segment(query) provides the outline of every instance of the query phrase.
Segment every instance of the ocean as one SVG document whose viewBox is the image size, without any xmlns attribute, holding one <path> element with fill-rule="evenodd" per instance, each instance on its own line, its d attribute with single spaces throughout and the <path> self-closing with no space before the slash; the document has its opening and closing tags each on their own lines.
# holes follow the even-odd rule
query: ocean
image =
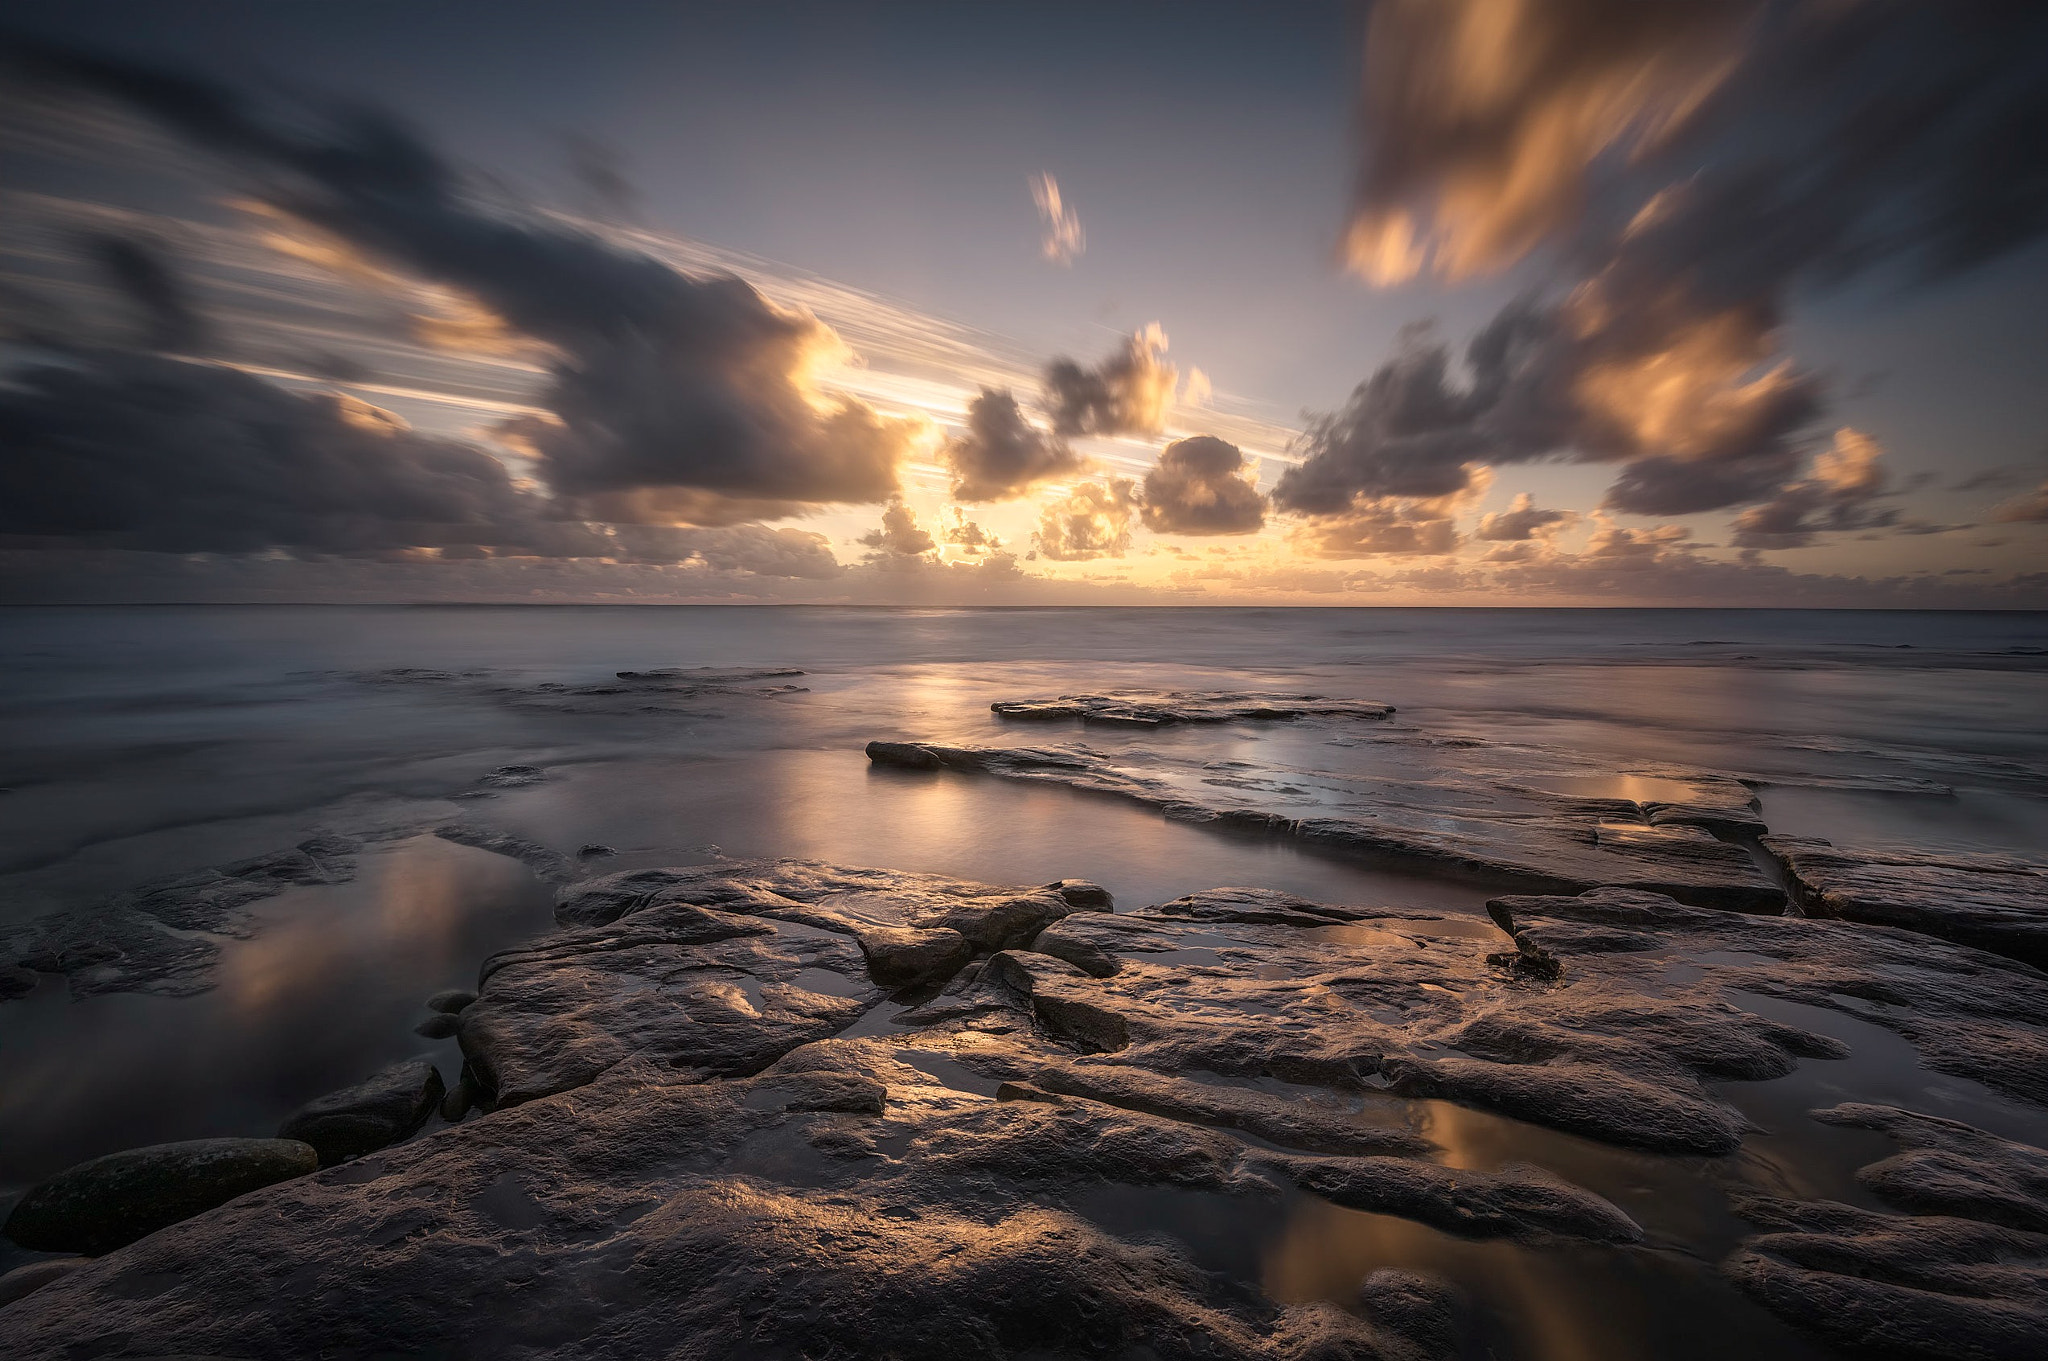
<svg viewBox="0 0 2048 1361">
<path fill-rule="evenodd" d="M 1659 769 L 1710 769 L 1749 783 L 1771 831 L 1847 844 L 2042 859 L 2048 839 L 2048 614 L 1791 611 L 1320 609 L 925 609 L 426 606 L 17 608 L 0 612 L 0 937 L 64 915 L 103 912 L 139 887 L 282 850 L 325 832 L 363 841 L 352 879 L 297 884 L 249 906 L 234 935 L 201 932 L 212 963 L 172 990 L 87 992 L 48 971 L 0 1012 L 0 1198 L 80 1159 L 148 1142 L 269 1131 L 297 1104 L 416 1053 L 459 1069 L 454 1041 L 416 1035 L 427 994 L 474 984 L 483 957 L 549 929 L 555 881 L 574 875 L 762 856 L 804 857 L 1021 885 L 1084 877 L 1135 907 L 1226 884 L 1281 889 L 1328 903 L 1419 906 L 1484 919 L 1485 884 L 1332 856 L 1284 839 L 1225 833 L 1128 802 L 1050 785 L 880 769 L 862 751 L 869 740 L 1121 747 L 1128 733 L 1007 723 L 989 710 L 995 700 L 1114 690 L 1277 691 L 1391 703 L 1394 745 L 1303 722 L 1172 728 L 1143 737 L 1226 789 L 1243 773 L 1289 791 L 1288 815 L 1369 799 L 1375 780 L 1449 789 L 1471 751 L 1524 752 L 1552 793 L 1659 798 Z M 1653 1227 L 1654 1250 L 1586 1249 L 1546 1256 L 1506 1243 L 1466 1244 L 1403 1221 L 1293 1201 L 1253 1220 L 1223 1219 L 1188 1195 L 1102 1201 L 1110 1222 L 1178 1237 L 1210 1268 L 1255 1280 L 1280 1300 L 1326 1296 L 1376 1263 L 1429 1263 L 1496 1305 L 1518 1356 L 1721 1355 L 1733 1335 L 1776 1355 L 1805 1355 L 1807 1344 L 1720 1284 L 1711 1267 L 1741 1232 L 1721 1193 L 1732 1180 L 1859 1196 L 1851 1173 L 1885 1144 L 1868 1133 L 1795 1129 L 1804 1106 L 1849 1098 L 1928 1101 L 2008 1137 L 2048 1140 L 2039 1110 L 1920 1068 L 1892 1033 L 1835 1015 L 1826 1024 L 1858 1052 L 1771 1082 L 1723 1084 L 1762 1131 L 1728 1160 L 1634 1154 L 1439 1103 L 1433 1137 L 1478 1159 L 1531 1159 L 1613 1194 Z M 1687 1331 L 1704 1310 L 1738 1322 L 1709 1339 Z M 515 838 L 522 855 L 475 844 L 489 835 Z"/>
</svg>

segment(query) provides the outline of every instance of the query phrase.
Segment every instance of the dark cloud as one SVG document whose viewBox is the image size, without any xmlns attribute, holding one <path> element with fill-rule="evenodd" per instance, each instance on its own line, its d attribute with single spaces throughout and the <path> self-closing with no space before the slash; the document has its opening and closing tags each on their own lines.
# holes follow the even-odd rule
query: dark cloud
<svg viewBox="0 0 2048 1361">
<path fill-rule="evenodd" d="M 913 512 L 901 500 L 891 501 L 884 511 L 881 526 L 860 538 L 859 543 L 876 551 L 868 555 L 870 561 L 919 557 L 934 551 L 938 545 L 931 534 L 919 525 Z"/>
<path fill-rule="evenodd" d="M 140 354 L 103 354 L 29 370 L 0 392 L 0 534 L 66 546 L 211 553 L 378 554 L 428 547 L 556 556 L 603 556 L 607 542 L 584 525 L 556 518 L 546 502 L 516 487 L 499 461 L 468 444 L 418 435 L 388 413 L 348 397 L 325 393 L 301 396 L 235 369 Z"/>
<path fill-rule="evenodd" d="M 2048 480 L 2030 492 L 2002 503 L 1993 510 L 1990 518 L 1995 522 L 2008 523 L 2037 523 L 2048 522 Z"/>
<path fill-rule="evenodd" d="M 1772 499 L 1796 480 L 1825 406 L 1820 380 L 1779 352 L 1781 322 L 1793 295 L 1883 270 L 1908 281 L 1975 267 L 2040 237 L 2048 217 L 2048 6 L 2011 4 L 1926 5 L 1907 1 L 1565 0 L 1539 5 L 1470 0 L 1382 0 L 1368 24 L 1360 196 L 1349 242 L 1353 264 L 1384 282 L 1426 269 L 1453 278 L 1503 266 L 1550 242 L 1564 266 L 1554 297 L 1514 305 L 1467 351 L 1466 375 L 1453 375 L 1441 347 L 1415 346 L 1359 388 L 1346 410 L 1310 428 L 1304 466 L 1275 491 L 1278 505 L 1321 515 L 1342 512 L 1352 497 L 1441 494 L 1468 467 L 1564 457 L 1624 464 L 1605 504 L 1635 514 L 1683 514 Z"/>
<path fill-rule="evenodd" d="M 985 502 L 1018 496 L 1041 480 L 1078 473 L 1086 463 L 1061 437 L 1042 432 L 1026 421 L 1010 391 L 985 388 L 969 405 L 967 432 L 948 441 L 941 454 L 953 473 L 952 495 L 963 502 Z"/>
<path fill-rule="evenodd" d="M 1898 512 L 1873 504 L 1888 491 L 1889 473 L 1880 465 L 1881 449 L 1873 439 L 1846 426 L 1836 432 L 1832 447 L 1816 456 L 1811 475 L 1782 487 L 1770 501 L 1749 507 L 1736 518 L 1734 543 L 1741 548 L 1774 549 L 1803 547 L 1812 544 L 1820 533 L 1884 527 L 1896 523 Z"/>
<path fill-rule="evenodd" d="M 541 399 L 552 416 L 517 420 L 508 430 L 535 451 L 541 476 L 565 498 L 670 487 L 732 497 L 809 503 L 878 501 L 890 495 L 913 429 L 852 400 L 823 397 L 810 386 L 810 369 L 837 346 L 833 334 L 811 316 L 778 308 L 737 277 L 691 278 L 663 262 L 486 194 L 478 182 L 380 111 L 293 110 L 290 117 L 259 110 L 234 91 L 163 70 L 70 52 L 18 53 L 44 78 L 113 98 L 234 162 L 260 198 L 372 258 L 467 295 L 512 331 L 540 343 L 553 355 L 550 386 Z"/>
<path fill-rule="evenodd" d="M 1114 479 L 1104 482 L 1084 482 L 1061 500 L 1042 507 L 1039 526 L 1032 536 L 1036 551 L 1053 560 L 1080 561 L 1123 556 L 1131 546 L 1131 520 L 1140 503 L 1134 483 L 1129 479 Z"/>
<path fill-rule="evenodd" d="M 1170 442 L 1144 480 L 1142 521 L 1156 533 L 1195 535 L 1250 534 L 1263 528 L 1266 502 L 1246 475 L 1246 460 L 1238 447 L 1213 436 L 1201 435 Z"/>
<path fill-rule="evenodd" d="M 86 240 L 88 252 L 120 292 L 134 305 L 143 323 L 143 342 L 146 348 L 174 353 L 203 354 L 210 348 L 208 329 L 184 282 L 158 243 L 131 236 L 100 234 Z"/>
<path fill-rule="evenodd" d="M 1536 507 L 1530 493 L 1521 493 L 1516 497 L 1509 510 L 1486 515 L 1481 520 L 1475 534 L 1477 539 L 1494 542 L 1523 542 L 1547 537 L 1577 518 L 1574 512 Z"/>
<path fill-rule="evenodd" d="M 1155 324 L 1128 338 L 1121 350 L 1091 369 L 1067 359 L 1056 360 L 1045 370 L 1044 387 L 1055 433 L 1061 436 L 1140 434 L 1159 433 L 1172 400 L 1178 371 L 1163 358 L 1168 342 L 1162 330 Z"/>
</svg>

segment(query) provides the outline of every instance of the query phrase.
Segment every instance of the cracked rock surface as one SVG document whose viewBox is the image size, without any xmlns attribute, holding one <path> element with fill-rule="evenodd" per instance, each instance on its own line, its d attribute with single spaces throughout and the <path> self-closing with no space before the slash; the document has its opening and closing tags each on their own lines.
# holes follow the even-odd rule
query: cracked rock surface
<svg viewBox="0 0 2048 1361">
<path fill-rule="evenodd" d="M 2012 957 L 2048 970 L 2048 866 L 2008 857 L 1912 851 L 1837 848 L 1825 840 L 1775 835 L 1764 837 L 1761 844 L 1786 866 L 1809 910 L 1848 920 L 1918 931 Z"/>
</svg>

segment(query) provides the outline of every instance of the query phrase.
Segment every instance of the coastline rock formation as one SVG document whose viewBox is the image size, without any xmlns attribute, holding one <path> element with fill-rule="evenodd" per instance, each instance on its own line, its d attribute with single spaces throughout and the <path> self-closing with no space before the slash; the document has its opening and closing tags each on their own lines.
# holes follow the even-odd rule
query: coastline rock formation
<svg viewBox="0 0 2048 1361">
<path fill-rule="evenodd" d="M 1946 853 L 1838 848 L 1825 840 L 1776 835 L 1763 837 L 1761 845 L 1784 864 L 1808 910 L 1848 920 L 1918 931 L 2048 968 L 2048 866 L 2006 857 Z"/>
<path fill-rule="evenodd" d="M 865 751 L 873 764 L 916 770 L 948 770 L 1053 784 L 1132 800 L 1172 818 L 1234 832 L 1275 836 L 1350 858 L 1532 892 L 1575 893 L 1612 884 L 1666 894 L 1685 902 L 1740 911 L 1778 912 L 1788 904 L 1784 891 L 1769 880 L 1742 846 L 1719 840 L 1702 825 L 1718 809 L 1746 817 L 1753 795 L 1735 781 L 1701 781 L 1685 822 L 1668 816 L 1660 823 L 1635 800 L 1573 796 L 1488 777 L 1440 778 L 1423 787 L 1387 780 L 1353 781 L 1339 790 L 1331 777 L 1303 778 L 1303 772 L 1254 769 L 1240 762 L 1204 763 L 1148 752 L 1108 753 L 1077 745 L 1058 748 L 989 748 L 872 740 Z"/>
<path fill-rule="evenodd" d="M 1374 702 L 1332 699 L 1320 696 L 1248 692 L 1171 692 L 1132 691 L 1093 695 L 1063 695 L 1058 697 L 994 702 L 990 710 L 1005 719 L 1045 721 L 1076 719 L 1084 723 L 1132 727 L 1156 727 L 1177 724 L 1214 724 L 1244 721 L 1286 721 L 1306 717 L 1384 719 L 1395 713 L 1393 706 Z"/>
<path fill-rule="evenodd" d="M 1737 1203 L 1738 1212 L 1769 1231 L 1746 1240 L 1722 1267 L 1727 1276 L 1773 1311 L 1856 1355 L 1941 1359 L 1964 1357 L 2016 1361 L 2037 1356 L 2048 1331 L 2048 1150 L 2011 1142 L 1957 1122 L 1883 1106 L 1847 1104 L 1811 1113 L 1822 1122 L 1883 1131 L 1897 1139 L 1905 1151 L 1861 1169 L 1860 1182 L 1903 1214 L 1879 1213 L 1843 1204 L 1754 1196 Z"/>
</svg>

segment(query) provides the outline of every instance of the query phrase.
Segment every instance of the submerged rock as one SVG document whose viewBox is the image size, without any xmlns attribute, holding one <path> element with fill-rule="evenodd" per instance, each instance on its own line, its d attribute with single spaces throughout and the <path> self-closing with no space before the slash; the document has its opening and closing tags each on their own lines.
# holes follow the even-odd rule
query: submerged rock
<svg viewBox="0 0 2048 1361">
<path fill-rule="evenodd" d="M 319 1154 L 322 1165 L 332 1165 L 373 1151 L 412 1136 L 424 1125 L 444 1096 L 444 1083 L 435 1065 L 423 1058 L 393 1064 L 363 1082 L 308 1102 L 290 1115 L 279 1128 L 278 1138 L 311 1144 Z"/>
<path fill-rule="evenodd" d="M 103 1254 L 258 1189 L 315 1171 L 319 1161 L 315 1149 L 304 1142 L 282 1139 L 215 1138 L 156 1145 L 111 1154 L 76 1165 L 31 1188 L 18 1201 L 6 1220 L 4 1233 L 17 1244 L 38 1251 Z"/>
<path fill-rule="evenodd" d="M 1748 822 L 1749 792 L 1731 780 L 1702 778 L 1697 790 L 1702 801 L 1719 795 L 1727 804 L 1688 805 L 1688 819 L 1657 822 L 1633 800 L 1560 795 L 1502 776 L 1438 775 L 1425 785 L 1251 766 L 1243 762 L 1207 763 L 1151 752 L 1104 753 L 1087 748 L 971 748 L 875 740 L 865 750 L 874 764 L 919 770 L 950 770 L 1047 783 L 1130 799 L 1174 818 L 1236 833 L 1275 836 L 1351 858 L 1530 891 L 1575 893 L 1602 886 L 1621 886 L 1668 894 L 1688 903 L 1743 911 L 1778 912 L 1786 905 L 1785 892 L 1766 878 L 1743 847 L 1721 841 L 1701 825 L 1706 808 L 1725 806 Z M 1333 803 L 1359 810 L 1356 815 L 1334 815 Z"/>
<path fill-rule="evenodd" d="M 1737 1200 L 1737 1211 L 1769 1231 L 1746 1240 L 1722 1265 L 1729 1278 L 1781 1317 L 1857 1354 L 1942 1361 L 1962 1357 L 2017 1361 L 2038 1356 L 2048 1329 L 2048 1219 L 2048 1150 L 2007 1141 L 1967 1125 L 1888 1107 L 1851 1104 L 1813 1112 L 1819 1120 L 1886 1131 L 1904 1143 L 1906 1151 L 1864 1169 L 1860 1179 L 1887 1202 L 1915 1214 L 1883 1214 L 1838 1203 L 1752 1197 Z"/>
<path fill-rule="evenodd" d="M 1761 843 L 1780 860 L 1797 883 L 1807 910 L 1848 920 L 1917 931 L 2008 956 L 2048 970 L 2048 866 L 2005 857 L 1923 852 L 1838 849 L 1825 840 L 1773 835 Z"/>
<path fill-rule="evenodd" d="M 1394 713 L 1393 705 L 1316 696 L 1249 692 L 1182 692 L 1120 691 L 1102 695 L 1067 695 L 1054 698 L 994 702 L 990 709 L 1001 717 L 1020 720 L 1052 720 L 1077 719 L 1085 723 L 1140 727 L 1249 721 L 1276 721 L 1310 717 L 1385 719 Z"/>
<path fill-rule="evenodd" d="M 162 996 L 189 996 L 209 990 L 221 947 L 208 937 L 249 938 L 257 928 L 253 906 L 297 886 L 344 884 L 355 877 L 360 841 L 333 833 L 320 833 L 290 849 L 151 882 L 82 912 L 58 911 L 0 936 L 0 1002 L 27 994 L 35 973 L 64 974 L 73 998 L 120 992 L 136 992 Z"/>
<path fill-rule="evenodd" d="M 513 834 L 469 824 L 447 824 L 434 828 L 434 835 L 448 841 L 521 861 L 543 882 L 564 883 L 574 878 L 577 871 L 567 858 L 549 848 Z"/>
</svg>

